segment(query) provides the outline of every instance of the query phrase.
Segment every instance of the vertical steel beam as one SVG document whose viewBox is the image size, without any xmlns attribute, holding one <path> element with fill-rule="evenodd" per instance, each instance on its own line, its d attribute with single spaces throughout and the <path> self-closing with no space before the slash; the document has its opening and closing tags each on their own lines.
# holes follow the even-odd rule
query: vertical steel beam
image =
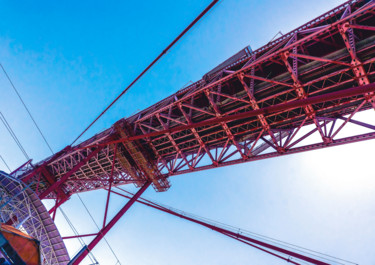
<svg viewBox="0 0 375 265">
<path fill-rule="evenodd" d="M 250 104 L 253 110 L 257 110 L 260 109 L 260 108 L 255 98 L 254 93 L 254 80 L 252 77 L 250 87 L 247 85 L 244 79 L 244 75 L 243 73 L 238 75 L 238 77 L 248 96 L 250 101 Z M 270 128 L 270 126 L 267 121 L 264 115 L 260 113 L 257 117 L 262 126 L 263 130 L 267 132 L 270 136 L 278 152 L 283 153 L 285 150 L 280 146 L 279 146 L 277 141 L 273 133 Z"/>
<path fill-rule="evenodd" d="M 230 129 L 226 122 L 220 122 L 220 124 L 224 130 L 228 137 L 232 142 L 237 149 L 242 158 L 246 160 L 248 158 L 243 152 L 241 149 L 241 148 Z M 214 101 L 208 89 L 207 88 L 204 92 L 208 100 L 214 111 L 217 118 L 219 118 L 223 117 L 223 115 L 221 111 Z"/>
<path fill-rule="evenodd" d="M 352 70 L 356 78 L 358 84 L 361 85 L 365 85 L 370 84 L 370 82 L 367 75 L 362 63 L 358 58 L 356 52 L 355 40 L 353 30 L 348 22 L 343 25 L 338 25 L 339 32 L 344 42 L 351 59 Z M 375 110 L 375 98 L 374 93 L 368 93 L 370 94 L 366 94 L 366 99 L 371 102 L 372 105 Z M 350 8 L 349 11 L 350 13 Z"/>
<path fill-rule="evenodd" d="M 106 203 L 104 216 L 103 221 L 103 227 L 105 227 L 107 217 L 108 207 L 109 207 L 110 193 L 112 186 L 113 181 L 114 179 L 113 177 L 115 165 L 116 160 L 117 144 L 115 144 L 114 147 L 113 156 L 113 160 L 112 164 L 111 173 L 109 181 L 109 189 L 108 191 Z"/>
<path fill-rule="evenodd" d="M 214 165 L 217 165 L 217 162 L 213 157 L 210 151 L 203 141 L 199 134 L 195 128 L 191 128 L 191 130 L 193 134 L 199 143 L 200 147 L 204 149 L 206 153 L 209 157 Z M 178 107 L 180 111 L 183 115 L 187 123 L 188 124 L 192 124 L 192 120 L 191 119 L 182 107 L 182 103 L 180 103 L 179 102 Z"/>
<path fill-rule="evenodd" d="M 55 208 L 54 212 L 53 210 L 52 220 L 55 221 L 56 214 L 57 210 L 57 206 L 59 202 L 59 198 L 56 198 L 54 209 Z"/>
<path fill-rule="evenodd" d="M 187 166 L 191 169 L 193 169 L 193 168 L 188 161 L 185 154 L 182 152 L 178 145 L 175 141 L 171 134 L 170 133 L 166 133 L 166 134 L 168 138 L 172 144 L 176 151 L 181 157 L 185 162 Z M 166 131 L 168 128 L 164 122 L 161 119 L 159 114 L 156 114 L 156 116 L 159 122 Z"/>
<path fill-rule="evenodd" d="M 76 256 L 74 262 L 70 264 L 72 265 L 78 265 L 89 253 L 98 244 L 120 219 L 134 203 L 149 186 L 152 182 L 148 181 L 138 191 L 125 205 L 108 224 L 98 232 L 97 236 L 90 242 L 90 244 L 81 251 L 78 257 Z"/>
<path fill-rule="evenodd" d="M 47 212 L 50 214 L 55 212 L 56 210 L 57 212 L 58 207 L 59 207 L 69 199 L 69 197 L 65 197 L 67 198 L 60 199 L 57 204 L 56 204 Z"/>
<path fill-rule="evenodd" d="M 293 58 L 293 68 L 288 61 L 288 60 L 290 53 L 289 51 L 281 54 L 281 58 L 285 65 L 291 77 L 294 82 L 294 87 L 296 92 L 299 99 L 306 99 L 308 95 L 304 89 L 302 82 L 299 80 L 298 73 L 297 62 L 296 64 Z M 314 109 L 311 104 L 309 104 L 303 107 L 305 112 L 308 117 L 312 119 L 320 134 L 324 143 L 328 144 L 332 142 L 332 139 L 326 138 L 321 128 L 319 123 L 316 118 L 316 113 Z M 294 49 L 293 48 L 293 52 L 297 53 L 298 52 Z"/>
</svg>

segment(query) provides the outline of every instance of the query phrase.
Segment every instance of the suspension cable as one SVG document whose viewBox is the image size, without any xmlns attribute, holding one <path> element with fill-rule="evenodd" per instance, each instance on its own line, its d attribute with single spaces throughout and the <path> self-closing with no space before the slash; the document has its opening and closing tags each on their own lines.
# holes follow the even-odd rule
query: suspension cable
<svg viewBox="0 0 375 265">
<path fill-rule="evenodd" d="M 27 112 L 34 124 L 37 129 L 42 137 L 44 141 L 48 147 L 52 154 L 54 154 L 54 152 L 48 142 L 46 138 L 42 132 L 40 128 L 36 122 L 28 107 L 26 105 L 20 94 L 16 88 L 14 84 L 8 74 L 3 65 L 0 62 L 0 68 L 1 66 L 2 70 L 7 78 L 13 89 L 17 95 Z"/>
<path fill-rule="evenodd" d="M 16 143 L 19 148 L 27 160 L 31 160 L 30 159 L 28 155 L 18 138 L 15 134 L 13 130 L 3 114 L 0 111 L 0 119 L 11 136 Z"/>
<path fill-rule="evenodd" d="M 139 74 L 117 97 L 102 111 L 98 117 L 96 117 L 94 121 L 90 123 L 88 127 L 75 139 L 71 145 L 73 145 L 85 132 L 91 128 L 94 123 L 98 120 L 117 102 L 135 83 L 161 58 L 183 37 L 204 15 L 220 0 L 214 0 L 187 26 L 165 49 Z"/>
<path fill-rule="evenodd" d="M 210 223 L 216 226 L 225 228 L 229 230 L 235 231 L 239 234 L 245 234 L 255 237 L 260 238 L 267 241 L 275 243 L 281 246 L 314 256 L 318 257 L 324 260 L 334 261 L 330 259 L 335 259 L 334 263 L 335 262 L 339 264 L 343 264 L 342 262 L 358 265 L 354 262 L 343 259 L 330 255 L 292 244 L 256 233 L 242 229 L 213 220 L 189 213 L 172 207 L 167 205 L 158 203 L 154 201 L 141 197 L 136 201 L 148 206 L 152 206 L 153 208 L 162 209 L 180 214 L 180 215 L 190 217 L 194 219 L 200 220 L 206 223 Z M 119 187 L 116 187 L 117 189 L 122 191 L 130 195 L 130 196 L 122 194 L 116 193 L 119 195 L 129 198 L 134 194 Z"/>
<path fill-rule="evenodd" d="M 96 227 L 97 227 L 98 231 L 102 231 L 101 230 L 97 223 L 90 212 L 79 194 L 78 192 L 77 195 L 79 199 L 83 205 L 89 215 Z M 121 263 L 118 258 L 116 254 L 111 246 L 104 235 L 103 234 L 103 239 L 104 239 L 107 245 L 114 256 L 116 258 L 117 262 L 116 264 L 120 264 L 121 265 Z M 91 253 L 91 250 L 90 251 Z"/>
<path fill-rule="evenodd" d="M 60 205 L 59 209 L 61 212 L 63 216 L 67 222 L 74 234 L 77 236 L 80 234 L 78 232 L 66 214 L 63 210 L 61 206 Z M 96 259 L 93 253 L 90 252 L 89 257 L 92 263 L 95 264 L 99 264 Z M 77 237 L 78 241 L 81 243 L 82 247 L 85 247 L 86 245 L 82 238 L 81 237 Z"/>
<path fill-rule="evenodd" d="M 7 168 L 8 168 L 9 172 L 12 172 L 10 168 L 2 156 L 0 154 L 0 158 Z"/>
<path fill-rule="evenodd" d="M 46 138 L 41 130 L 23 99 L 21 95 L 14 85 L 8 74 L 2 64 L 0 64 L 0 66 L 14 90 L 18 96 L 23 105 L 27 111 L 30 117 L 43 139 L 45 143 L 51 152 L 53 154 L 55 153 L 54 152 L 51 147 Z M 28 155 L 20 142 L 9 124 L 1 112 L 0 113 L 0 118 L 4 125 L 7 129 L 27 159 L 27 160 L 31 160 L 30 159 Z M 75 229 L 73 225 L 67 217 L 60 206 L 62 214 L 63 212 L 64 217 L 70 225 L 73 231 L 75 231 L 76 235 L 78 235 L 78 231 Z M 121 264 L 117 257 L 112 248 L 109 244 L 106 239 L 105 239 L 111 251 L 117 259 L 117 263 L 121 265 Z M 82 203 L 88 212 L 91 217 L 92 219 L 92 217 L 83 201 L 81 200 Z M 94 261 L 90 258 L 93 263 L 94 264 L 98 264 L 94 256 Z M 82 239 L 79 240 L 82 240 L 81 244 L 84 243 Z"/>
</svg>

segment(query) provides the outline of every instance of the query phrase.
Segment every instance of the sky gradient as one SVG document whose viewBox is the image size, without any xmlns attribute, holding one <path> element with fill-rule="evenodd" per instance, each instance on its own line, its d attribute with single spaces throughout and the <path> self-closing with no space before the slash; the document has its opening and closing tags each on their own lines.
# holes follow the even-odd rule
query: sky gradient
<svg viewBox="0 0 375 265">
<path fill-rule="evenodd" d="M 211 2 L 194 0 L 128 1 L 0 1 L 0 59 L 54 150 L 58 151 L 73 141 L 83 129 Z M 166 193 L 157 193 L 151 189 L 144 193 L 146 197 L 188 212 L 362 264 L 374 264 L 375 216 L 373 154 L 375 140 L 360 143 L 184 175 L 171 178 L 172 188 Z M 119 119 L 133 114 L 173 93 L 191 81 L 197 81 L 208 71 L 247 45 L 255 49 L 270 41 L 277 32 L 286 33 L 343 2 L 336 0 L 299 1 L 295 0 L 275 1 L 223 0 L 195 27 L 82 138 L 84 139 L 110 126 Z M 287 264 L 272 257 L 209 230 L 143 206 L 135 204 L 106 237 L 122 264 L 138 265 L 199 264 Z M 0 74 L 0 110 L 6 117 L 28 153 L 36 162 L 51 155 L 3 74 Z M 92 233 L 97 231 L 78 198 L 74 196 L 62 207 L 81 234 Z M 0 152 L 13 170 L 26 160 L 4 128 L 0 126 Z M 103 217 L 106 192 L 96 191 L 80 195 L 99 224 Z M 116 260 L 103 241 L 92 251 L 100 264 L 115 264 Z M 111 202 L 109 217 L 113 216 L 125 201 L 113 195 Z M 73 235 L 59 212 L 56 221 L 62 235 Z M 73 239 L 66 244 L 72 256 L 79 248 L 79 244 Z M 375 124 L 375 112 L 371 111 L 361 117 Z M 0 169 L 7 171 L 1 160 Z"/>
</svg>

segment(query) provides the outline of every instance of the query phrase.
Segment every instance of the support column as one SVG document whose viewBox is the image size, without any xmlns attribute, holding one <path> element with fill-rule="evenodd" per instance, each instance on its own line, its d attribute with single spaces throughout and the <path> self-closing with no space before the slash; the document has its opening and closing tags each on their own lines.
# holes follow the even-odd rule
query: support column
<svg viewBox="0 0 375 265">
<path fill-rule="evenodd" d="M 100 241 L 111 229 L 127 211 L 149 186 L 150 186 L 151 182 L 147 181 L 142 188 L 138 190 L 138 191 L 125 205 L 108 224 L 98 232 L 97 236 L 91 241 L 89 245 L 84 247 L 79 253 L 76 257 L 75 256 L 69 264 L 70 265 L 78 265 Z"/>
<path fill-rule="evenodd" d="M 60 199 L 57 204 L 56 204 L 47 212 L 50 214 L 55 213 L 53 212 L 57 211 L 58 208 L 70 198 L 66 198 L 64 199 Z"/>
</svg>

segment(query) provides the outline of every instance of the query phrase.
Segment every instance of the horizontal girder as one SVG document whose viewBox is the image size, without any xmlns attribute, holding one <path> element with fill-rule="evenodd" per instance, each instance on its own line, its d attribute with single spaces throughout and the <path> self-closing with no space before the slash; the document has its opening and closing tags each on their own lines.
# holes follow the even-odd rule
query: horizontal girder
<svg viewBox="0 0 375 265">
<path fill-rule="evenodd" d="M 22 174 L 23 181 L 32 183 L 33 189 L 44 198 L 68 197 L 73 193 L 105 188 L 110 184 L 115 186 L 131 183 L 141 186 L 149 180 L 157 191 L 163 191 L 169 188 L 168 176 L 311 150 L 375 138 L 374 126 L 367 123 L 354 122 L 353 116 L 359 112 L 374 108 L 374 89 L 365 93 L 356 93 L 354 88 L 375 83 L 375 5 L 374 1 L 358 0 L 345 3 L 253 52 L 247 51 L 235 54 L 236 61 L 228 59 L 229 65 L 223 64 L 206 74 L 203 79 L 185 88 L 156 104 L 128 118 L 122 119 L 111 128 L 74 147 L 68 147 L 58 154 L 39 163 Z M 341 137 L 340 133 L 348 124 L 355 124 L 371 131 L 363 134 Z M 315 135 L 319 135 L 318 142 L 310 142 Z M 113 179 L 110 177 L 114 160 Z M 355 92 L 349 95 L 345 91 Z"/>
</svg>

